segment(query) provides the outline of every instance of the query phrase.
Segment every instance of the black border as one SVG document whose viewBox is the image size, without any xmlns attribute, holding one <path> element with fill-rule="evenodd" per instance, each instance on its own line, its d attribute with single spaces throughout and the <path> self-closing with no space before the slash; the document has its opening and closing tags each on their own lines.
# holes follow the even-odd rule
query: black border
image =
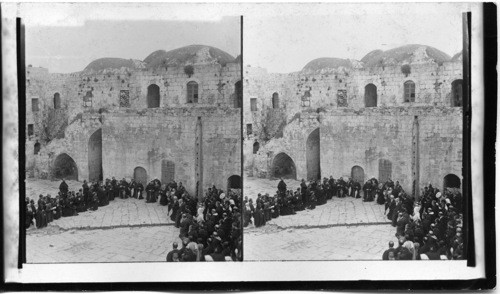
<svg viewBox="0 0 500 294">
<path fill-rule="evenodd" d="M 485 97 L 484 136 L 483 154 L 484 212 L 485 253 L 486 279 L 466 280 L 431 281 L 358 281 L 348 282 L 344 281 L 290 282 L 216 282 L 208 283 L 204 282 L 180 283 L 128 283 L 76 284 L 67 283 L 57 284 L 6 284 L 2 278 L 0 289 L 11 291 L 56 290 L 80 290 L 84 289 L 117 291 L 141 289 L 165 291 L 186 290 L 250 290 L 254 291 L 272 289 L 293 290 L 330 289 L 345 290 L 370 289 L 374 290 L 385 289 L 397 290 L 406 289 L 422 290 L 429 289 L 467 289 L 471 290 L 480 289 L 491 289 L 496 286 L 496 253 L 495 224 L 495 192 L 495 163 L 495 151 L 497 108 L 497 75 L 496 66 L 498 58 L 497 48 L 497 7 L 495 3 L 483 3 L 483 15 L 484 41 L 483 48 Z M 25 116 L 25 107 L 26 101 L 22 99 L 21 93 L 25 94 L 25 84 L 19 84 L 19 117 L 20 123 Z M 24 137 L 25 125 L 19 124 L 19 161 L 24 160 Z M 19 165 L 20 182 L 20 193 L 24 188 L 25 166 Z M 0 242 L 0 248 L 3 252 L 3 242 Z M 24 32 L 21 25 L 17 30 Z M 18 54 L 18 68 L 21 61 Z M 3 266 L 0 270 L 3 279 Z M 4 207 L 1 200 L 0 202 L 0 208 Z M 0 57 L 0 65 L 2 65 L 2 57 Z M 19 74 L 24 75 L 24 69 Z M 2 10 L 0 5 L 0 18 Z M 22 24 L 18 18 L 18 24 Z M 4 224 L 1 218 L 0 224 Z M 2 254 L 1 260 L 5 260 Z M 3 216 L 3 209 L 0 213 Z"/>
<path fill-rule="evenodd" d="M 17 70 L 18 105 L 19 125 L 18 163 L 19 175 L 19 239 L 18 268 L 21 269 L 24 262 L 26 264 L 26 244 L 25 215 L 25 197 L 26 193 L 25 180 L 25 161 L 26 119 L 26 76 L 25 53 L 25 27 L 21 18 L 17 17 L 16 22 Z"/>
</svg>

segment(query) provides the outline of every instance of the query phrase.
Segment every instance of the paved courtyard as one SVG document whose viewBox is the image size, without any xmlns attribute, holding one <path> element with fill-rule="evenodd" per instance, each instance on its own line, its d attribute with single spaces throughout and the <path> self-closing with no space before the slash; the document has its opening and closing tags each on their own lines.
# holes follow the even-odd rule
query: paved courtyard
<svg viewBox="0 0 500 294">
<path fill-rule="evenodd" d="M 167 207 L 154 203 L 147 203 L 143 200 L 132 199 L 115 199 L 107 206 L 101 207 L 96 211 L 88 211 L 81 213 L 77 216 L 61 218 L 50 223 L 46 228 L 37 229 L 32 226 L 27 230 L 26 245 L 27 263 L 83 262 L 120 262 L 143 261 L 165 261 L 166 255 L 171 249 L 171 244 L 175 241 L 179 242 L 179 229 L 175 228 L 167 213 Z M 55 196 L 58 189 L 59 183 L 45 180 L 28 180 L 27 185 L 27 197 L 37 199 L 39 194 Z M 79 189 L 83 183 L 73 181 L 67 181 L 71 190 Z"/>
<path fill-rule="evenodd" d="M 301 211 L 294 215 L 281 216 L 268 222 L 264 227 L 256 228 L 251 225 L 244 230 L 244 260 L 250 260 L 380 260 L 383 252 L 387 249 L 388 243 L 391 239 L 397 244 L 395 236 L 395 230 L 385 216 L 383 205 L 378 205 L 374 202 L 364 202 L 359 199 L 335 197 L 324 205 L 318 206 L 313 210 Z M 258 193 L 268 193 L 273 196 L 279 181 L 246 177 L 244 183 L 244 190 L 245 196 L 255 199 Z M 289 189 L 299 187 L 300 182 L 293 180 L 285 180 Z"/>
</svg>

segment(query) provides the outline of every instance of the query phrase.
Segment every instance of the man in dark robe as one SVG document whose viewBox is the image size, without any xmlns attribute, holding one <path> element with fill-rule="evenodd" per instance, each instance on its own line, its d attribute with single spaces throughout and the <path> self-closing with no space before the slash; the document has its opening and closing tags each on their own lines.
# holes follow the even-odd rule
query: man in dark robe
<svg viewBox="0 0 500 294">
<path fill-rule="evenodd" d="M 88 206 L 89 200 L 89 191 L 90 189 L 86 180 L 84 180 L 84 182 L 82 186 L 83 192 L 83 198 L 86 206 L 87 204 Z"/>
<path fill-rule="evenodd" d="M 63 178 L 61 183 L 59 187 L 60 192 L 63 194 L 67 194 L 68 192 L 68 186 L 64 179 L 65 178 Z"/>
<path fill-rule="evenodd" d="M 283 179 L 284 178 L 281 178 L 279 183 L 278 184 L 277 188 L 280 193 L 285 193 L 286 191 L 287 186 Z"/>
<path fill-rule="evenodd" d="M 172 244 L 173 248 L 174 249 L 169 252 L 168 253 L 166 258 L 166 262 L 171 262 L 175 261 L 173 259 L 174 254 L 179 253 L 178 247 L 178 243 L 176 242 L 175 242 Z"/>
<path fill-rule="evenodd" d="M 116 177 L 112 177 L 111 184 L 112 189 L 113 193 L 113 195 L 112 199 L 120 197 L 118 196 L 119 192 L 118 183 L 116 179 L 114 178 Z"/>
<path fill-rule="evenodd" d="M 142 183 L 141 182 L 137 182 L 136 184 L 136 188 L 133 190 L 137 190 L 137 195 L 138 199 L 144 199 L 143 194 L 144 187 Z"/>
</svg>

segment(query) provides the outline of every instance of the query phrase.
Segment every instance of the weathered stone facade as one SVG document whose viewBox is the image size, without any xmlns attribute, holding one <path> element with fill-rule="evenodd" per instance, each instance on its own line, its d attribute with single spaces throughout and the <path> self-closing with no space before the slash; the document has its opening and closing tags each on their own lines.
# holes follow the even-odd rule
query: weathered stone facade
<svg viewBox="0 0 500 294">
<path fill-rule="evenodd" d="M 33 124 L 33 136 L 26 135 L 26 164 L 28 176 L 47 178 L 57 177 L 56 158 L 62 154 L 70 155 L 76 165 L 78 180 L 116 177 L 116 179 L 137 177 L 149 181 L 155 178 L 181 180 L 191 194 L 196 194 L 198 181 L 201 189 L 205 189 L 213 184 L 226 189 L 228 177 L 241 174 L 241 86 L 241 67 L 239 59 L 233 58 L 233 62 L 221 62 L 220 58 L 211 55 L 207 46 L 194 46 L 197 52 L 187 59 L 159 66 L 151 66 L 147 62 L 123 60 L 123 66 L 95 61 L 82 72 L 67 74 L 50 74 L 47 69 L 27 67 L 27 130 Z M 38 140 L 41 149 L 36 153 L 35 144 Z M 38 99 L 38 111 L 34 105 L 32 99 Z"/>
<path fill-rule="evenodd" d="M 252 135 L 244 127 L 244 168 L 248 174 L 260 177 L 273 177 L 286 154 L 292 159 L 297 179 L 318 178 L 318 169 L 321 177 L 355 177 L 358 181 L 376 178 L 399 180 L 406 191 L 412 191 L 413 183 L 420 187 L 429 182 L 442 188 L 444 177 L 452 173 L 461 179 L 462 159 L 462 107 L 455 107 L 457 95 L 461 96 L 462 62 L 460 56 L 437 61 L 424 49 L 432 47 L 411 45 L 412 52 L 403 58 L 389 60 L 369 67 L 370 59 L 365 57 L 362 62 L 349 60 L 351 66 L 339 66 L 328 68 L 314 69 L 305 68 L 300 72 L 285 74 L 271 74 L 260 68 L 244 67 L 244 125 L 252 124 Z M 314 146 L 318 144 L 307 144 L 319 140 L 319 152 Z"/>
</svg>

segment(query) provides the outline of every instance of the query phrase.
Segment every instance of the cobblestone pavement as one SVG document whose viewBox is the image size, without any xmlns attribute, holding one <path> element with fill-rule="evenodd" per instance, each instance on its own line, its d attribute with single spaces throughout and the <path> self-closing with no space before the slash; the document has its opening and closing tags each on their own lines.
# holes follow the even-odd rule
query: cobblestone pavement
<svg viewBox="0 0 500 294">
<path fill-rule="evenodd" d="M 143 200 L 132 199 L 115 199 L 107 206 L 101 207 L 96 211 L 88 211 L 72 217 L 64 217 L 50 223 L 47 228 L 37 229 L 32 226 L 27 230 L 26 243 L 27 263 L 85 262 L 120 262 L 143 261 L 164 261 L 174 241 L 180 242 L 178 237 L 179 229 L 175 228 L 167 214 L 167 208 L 156 203 L 147 203 Z M 60 182 L 55 182 L 44 180 L 27 180 L 27 197 L 37 199 L 39 194 L 55 196 Z M 67 180 L 70 190 L 79 189 L 83 183 Z"/>
<path fill-rule="evenodd" d="M 173 226 L 145 226 L 139 227 L 104 229 L 82 229 L 63 231 L 55 227 L 48 227 L 33 231 L 26 237 L 26 258 L 28 263 L 95 262 L 122 262 L 145 261 L 165 261 L 167 253 L 172 249 L 172 243 L 176 240 L 180 245 L 179 230 Z"/>
<path fill-rule="evenodd" d="M 324 205 L 318 206 L 313 210 L 301 211 L 294 215 L 281 216 L 268 222 L 264 227 L 256 228 L 251 225 L 244 230 L 244 260 L 250 260 L 380 260 L 383 252 L 387 249 L 389 240 L 396 243 L 395 230 L 384 215 L 384 205 L 378 205 L 374 202 L 364 202 L 359 199 L 335 197 Z M 279 180 L 260 179 L 246 176 L 244 183 L 244 190 L 245 196 L 255 199 L 258 193 L 265 193 L 274 194 Z M 285 180 L 289 189 L 299 187 L 300 182 L 293 180 Z"/>
</svg>

